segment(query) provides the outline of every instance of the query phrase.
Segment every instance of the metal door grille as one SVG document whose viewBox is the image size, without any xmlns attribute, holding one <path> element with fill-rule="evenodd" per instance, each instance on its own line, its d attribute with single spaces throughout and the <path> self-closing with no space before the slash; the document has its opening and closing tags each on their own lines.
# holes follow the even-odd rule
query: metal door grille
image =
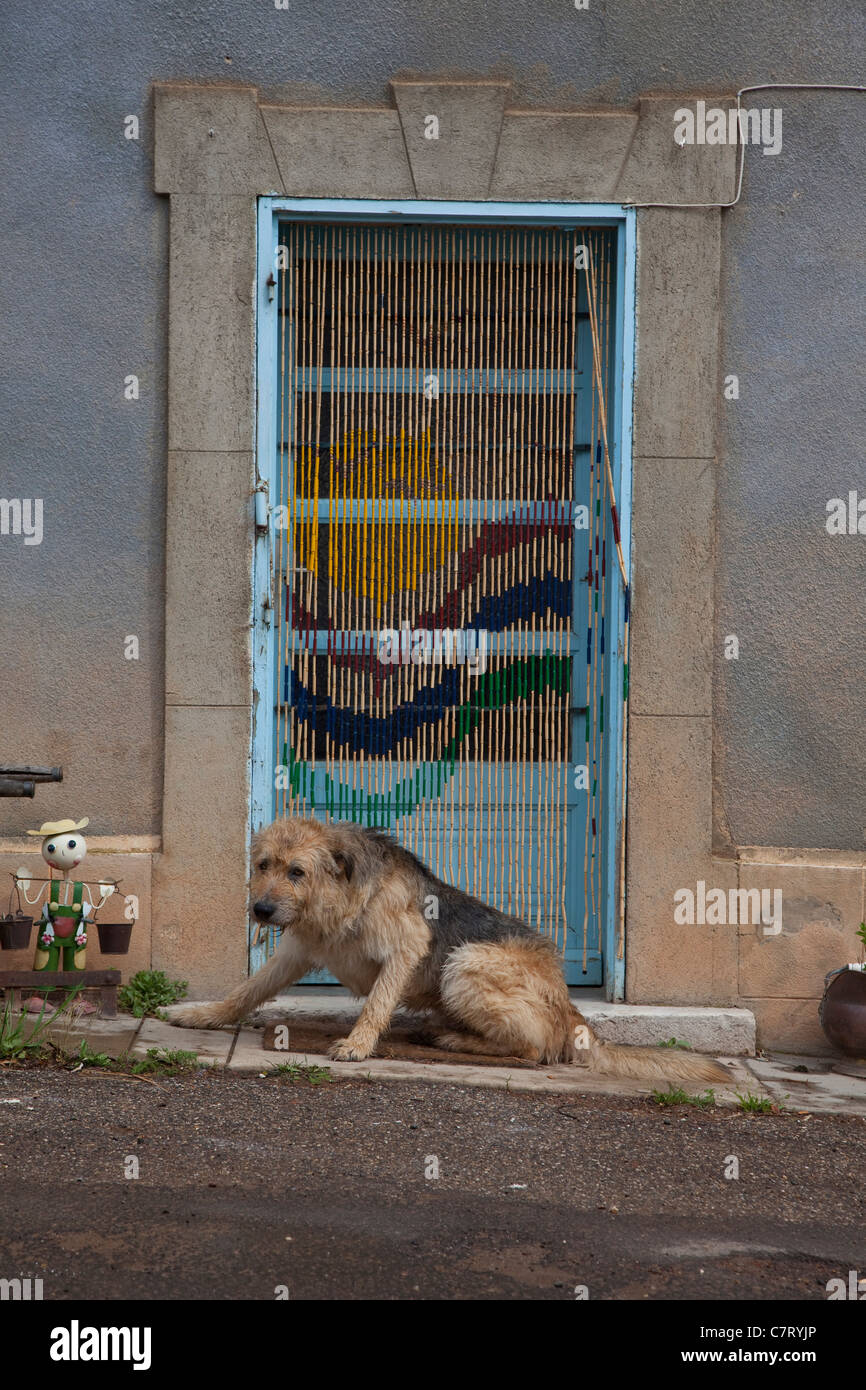
<svg viewBox="0 0 866 1390">
<path fill-rule="evenodd" d="M 531 922 L 579 965 L 584 980 L 600 956 L 605 675 L 610 666 L 604 633 L 609 541 L 608 477 L 602 461 L 601 398 L 610 401 L 615 240 L 610 230 L 285 224 L 281 224 L 278 253 L 278 467 L 281 521 L 275 546 L 277 814 L 316 814 L 387 827 L 449 881 Z M 588 246 L 591 280 L 577 253 Z"/>
</svg>

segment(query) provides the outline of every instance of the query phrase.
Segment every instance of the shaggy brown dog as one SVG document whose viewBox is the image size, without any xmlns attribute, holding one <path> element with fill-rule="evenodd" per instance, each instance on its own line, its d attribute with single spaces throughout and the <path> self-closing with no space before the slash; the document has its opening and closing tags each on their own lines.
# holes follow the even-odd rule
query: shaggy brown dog
<svg viewBox="0 0 866 1390">
<path fill-rule="evenodd" d="M 651 1048 L 619 1047 L 599 1040 L 569 998 L 558 957 L 551 943 L 516 918 L 508 916 L 437 879 L 424 864 L 385 833 L 342 823 L 324 824 L 309 818 L 276 821 L 253 839 L 251 900 L 254 917 L 283 930 L 279 948 L 261 971 L 234 990 L 221 1004 L 179 1005 L 170 1011 L 172 1021 L 184 1026 L 212 1028 L 236 1022 L 314 968 L 326 968 L 366 1002 L 349 1036 L 333 1045 L 329 1055 L 340 1060 L 361 1060 L 371 1055 L 398 1005 L 433 1013 L 443 1030 L 435 1039 L 439 1048 L 483 1054 L 515 1056 L 545 1063 L 576 1062 L 608 1075 L 729 1082 L 727 1072 L 709 1059 Z"/>
</svg>

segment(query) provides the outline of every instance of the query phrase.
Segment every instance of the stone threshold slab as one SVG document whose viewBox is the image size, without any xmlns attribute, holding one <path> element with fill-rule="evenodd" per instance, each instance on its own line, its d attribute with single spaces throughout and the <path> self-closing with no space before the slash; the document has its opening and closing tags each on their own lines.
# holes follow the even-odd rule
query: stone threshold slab
<svg viewBox="0 0 866 1390">
<path fill-rule="evenodd" d="M 749 1009 L 726 1007 L 645 1005 L 607 1002 L 580 990 L 571 990 L 570 997 L 603 1040 L 626 1045 L 658 1045 L 673 1037 L 688 1044 L 691 1050 L 711 1055 L 752 1056 L 756 1049 L 756 1028 L 754 1015 Z M 276 1000 L 261 1007 L 251 1021 L 256 1027 L 282 1021 L 294 1022 L 316 1018 L 351 1027 L 363 1004 L 343 989 L 333 988 L 329 990 L 299 989 L 280 995 Z M 393 1022 L 423 1027 L 423 1017 L 398 1009 Z"/>
</svg>

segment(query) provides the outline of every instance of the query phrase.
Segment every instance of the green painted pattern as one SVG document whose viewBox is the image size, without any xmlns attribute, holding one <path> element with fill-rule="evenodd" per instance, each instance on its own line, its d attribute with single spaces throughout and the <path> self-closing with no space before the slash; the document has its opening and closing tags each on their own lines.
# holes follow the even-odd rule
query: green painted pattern
<svg viewBox="0 0 866 1390">
<path fill-rule="evenodd" d="M 326 773 L 324 797 L 317 803 L 338 819 L 350 819 L 369 825 L 389 825 L 394 818 L 412 814 L 421 802 L 439 797 L 446 783 L 455 772 L 457 750 L 479 722 L 482 711 L 502 709 L 529 695 L 550 689 L 560 695 L 569 693 L 571 684 L 571 657 L 546 652 L 540 656 L 516 659 L 498 671 L 484 673 L 471 699 L 457 710 L 457 730 L 438 761 L 423 764 L 388 793 L 372 794 L 337 782 Z M 312 793 L 315 771 L 310 763 L 296 758 L 294 751 L 284 744 L 283 764 L 288 770 L 288 785 L 294 795 L 317 805 Z"/>
</svg>

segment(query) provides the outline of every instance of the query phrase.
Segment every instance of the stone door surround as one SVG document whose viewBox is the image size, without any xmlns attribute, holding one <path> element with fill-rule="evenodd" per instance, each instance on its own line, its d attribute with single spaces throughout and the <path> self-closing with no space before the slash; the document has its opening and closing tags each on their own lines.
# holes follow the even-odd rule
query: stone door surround
<svg viewBox="0 0 866 1390">
<path fill-rule="evenodd" d="M 392 104 L 379 108 L 272 104 L 252 86 L 154 84 L 154 187 L 170 199 L 164 848 L 154 865 L 153 964 L 192 981 L 199 996 L 218 995 L 246 973 L 246 893 L 251 713 L 251 574 L 254 527 L 256 200 L 258 196 L 532 202 L 716 202 L 731 198 L 736 147 L 680 146 L 673 140 L 674 111 L 690 101 L 647 95 L 631 110 L 523 110 L 510 107 L 507 81 L 392 81 Z M 673 921 L 672 892 L 699 879 L 725 886 L 736 866 L 712 860 L 712 708 L 713 574 L 719 314 L 720 212 L 648 208 L 638 210 L 637 355 L 634 416 L 633 575 L 627 886 L 627 999 L 727 1003 L 737 996 L 737 937 L 727 929 L 677 927 Z"/>
</svg>

